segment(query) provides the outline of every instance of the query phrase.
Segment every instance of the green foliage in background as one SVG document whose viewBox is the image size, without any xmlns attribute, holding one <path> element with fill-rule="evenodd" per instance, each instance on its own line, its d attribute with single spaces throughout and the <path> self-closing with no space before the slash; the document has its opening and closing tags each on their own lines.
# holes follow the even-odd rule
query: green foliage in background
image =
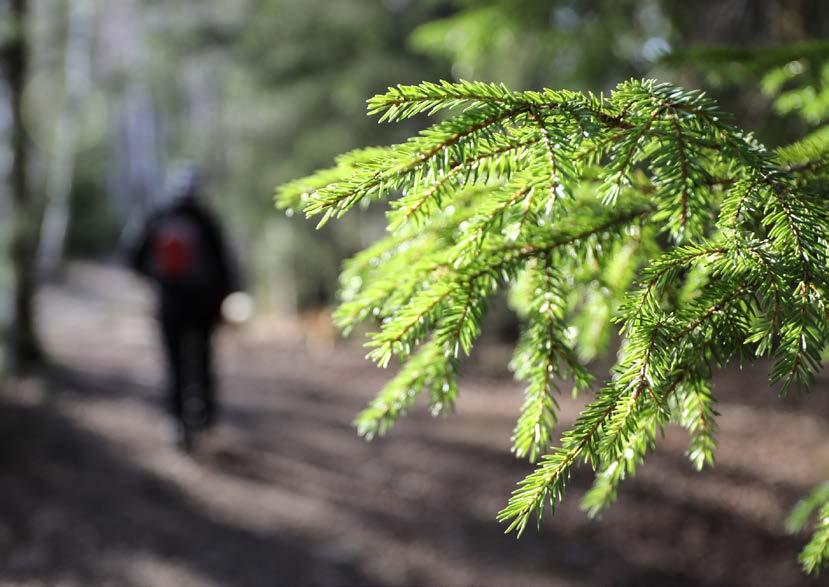
<svg viewBox="0 0 829 587">
<path fill-rule="evenodd" d="M 383 367 L 399 360 L 401 370 L 356 421 L 363 436 L 381 434 L 423 394 L 436 414 L 451 410 L 456 397 L 458 361 L 471 350 L 492 296 L 507 289 L 524 326 L 511 366 L 526 386 L 526 398 L 513 435 L 513 452 L 538 463 L 535 471 L 522 481 L 498 518 L 520 533 L 532 519 L 562 501 L 573 467 L 585 462 L 597 476 L 582 506 L 597 515 L 615 499 L 620 482 L 633 474 L 668 423 L 675 422 L 690 430 L 689 458 L 697 469 L 714 463 L 716 412 L 711 387 L 712 368 L 768 356 L 773 360 L 770 377 L 784 391 L 810 387 L 827 341 L 827 205 L 824 193 L 829 174 L 829 137 L 823 134 L 771 151 L 734 125 L 705 94 L 647 80 L 621 83 L 609 96 L 563 91 L 516 92 L 496 84 L 444 82 L 395 87 L 369 101 L 369 112 L 390 123 L 447 110 L 451 115 L 400 145 L 355 151 L 339 158 L 336 167 L 284 186 L 278 193 L 281 207 L 303 210 L 324 224 L 359 205 L 389 199 L 388 236 L 351 259 L 342 275 L 342 303 L 334 316 L 344 331 L 367 319 L 380 325 L 369 337 L 370 358 Z M 557 446 L 550 448 L 556 425 L 556 397 L 567 380 L 576 393 L 593 387 L 583 363 L 597 352 L 596 334 L 611 327 L 603 318 L 617 323 L 622 342 L 617 364 Z M 805 568 L 815 570 L 828 555 L 825 529 L 822 525 L 802 556 Z"/>
<path fill-rule="evenodd" d="M 773 100 L 776 113 L 780 115 L 795 115 L 811 126 L 823 123 L 829 115 L 829 43 L 822 41 L 808 41 L 771 47 L 758 47 L 700 46 L 673 54 L 665 59 L 666 63 L 690 65 L 704 70 L 711 83 L 718 85 L 732 84 L 760 79 L 763 92 Z"/>
<path fill-rule="evenodd" d="M 415 30 L 411 38 L 411 46 L 422 53 L 451 60 L 455 77 L 502 82 L 515 87 L 541 88 L 555 80 L 556 85 L 573 88 L 611 87 L 615 80 L 644 73 L 659 52 L 668 49 L 664 38 L 671 30 L 669 19 L 657 0 L 497 0 L 483 1 L 453 0 L 458 9 L 445 17 L 423 24 Z"/>
<path fill-rule="evenodd" d="M 374 0 L 252 0 L 244 14 L 223 68 L 222 84 L 224 123 L 212 141 L 211 168 L 222 174 L 215 186 L 221 205 L 238 220 L 237 224 L 250 240 L 246 248 L 260 283 L 284 296 L 288 289 L 299 308 L 329 304 L 335 296 L 339 263 L 366 244 L 365 236 L 382 233 L 382 216 L 355 216 L 318 234 L 310 223 L 288 222 L 265 212 L 271 208 L 270 199 L 246 196 L 269 193 L 273 186 L 327 164 L 336 154 L 368 144 L 388 144 L 420 128 L 414 125 L 401 129 L 379 126 L 362 114 L 363 99 L 398 81 L 415 81 L 448 73 L 444 65 L 414 54 L 406 48 L 406 39 L 415 27 L 431 18 L 440 2 L 378 2 Z M 278 246 L 261 246 L 261 240 L 280 241 Z M 220 2 L 220 15 L 227 2 Z"/>
</svg>

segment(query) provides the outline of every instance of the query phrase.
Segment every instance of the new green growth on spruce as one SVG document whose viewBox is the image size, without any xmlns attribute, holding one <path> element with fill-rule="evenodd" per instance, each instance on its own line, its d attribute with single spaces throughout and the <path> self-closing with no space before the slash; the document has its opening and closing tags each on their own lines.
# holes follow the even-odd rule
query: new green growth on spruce
<svg viewBox="0 0 829 587">
<path fill-rule="evenodd" d="M 621 481 L 633 474 L 669 422 L 679 423 L 690 432 L 689 458 L 697 469 L 714 463 L 717 412 L 711 388 L 712 368 L 768 356 L 772 359 L 771 378 L 784 391 L 811 386 L 827 341 L 827 209 L 825 192 L 829 178 L 829 137 L 825 132 L 783 149 L 769 150 L 733 125 L 705 94 L 647 80 L 623 82 L 609 97 L 565 91 L 517 92 L 500 85 L 446 82 L 394 87 L 369 101 L 369 111 L 388 123 L 446 110 L 451 114 L 401 145 L 356 151 L 340 157 L 335 167 L 282 187 L 277 195 L 282 208 L 300 208 L 324 223 L 359 205 L 388 199 L 388 236 L 354 257 L 343 270 L 337 324 L 346 331 L 366 320 L 379 326 L 369 338 L 370 358 L 382 367 L 399 360 L 402 368 L 357 420 L 359 432 L 369 438 L 383 433 L 423 394 L 436 414 L 452 409 L 458 390 L 456 379 L 459 359 L 471 351 L 490 299 L 504 289 L 524 326 L 511 366 L 525 386 L 525 398 L 513 436 L 514 453 L 537 463 L 534 471 L 520 483 L 498 518 L 511 530 L 522 532 L 531 520 L 562 501 L 573 468 L 586 462 L 597 476 L 582 505 L 594 515 L 614 501 Z M 623 344 L 609 379 L 595 387 L 584 364 L 600 350 L 610 323 L 618 325 Z M 556 445 L 557 396 L 567 380 L 579 391 L 594 390 L 589 403 Z M 816 535 L 801 557 L 811 571 L 829 557 L 828 506 L 824 505 Z"/>
</svg>

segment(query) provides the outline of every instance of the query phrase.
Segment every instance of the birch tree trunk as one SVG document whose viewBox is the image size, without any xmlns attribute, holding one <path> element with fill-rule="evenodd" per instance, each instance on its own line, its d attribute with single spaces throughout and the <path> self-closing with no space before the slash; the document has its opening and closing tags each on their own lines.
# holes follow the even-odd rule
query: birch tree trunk
<svg viewBox="0 0 829 587">
<path fill-rule="evenodd" d="M 90 46 L 92 31 L 93 6 L 91 0 L 72 0 L 69 4 L 69 23 L 64 65 L 64 97 L 58 117 L 53 143 L 50 147 L 50 159 L 48 168 L 46 189 L 47 199 L 40 239 L 39 268 L 42 275 L 51 275 L 57 271 L 63 259 L 67 230 L 70 219 L 71 202 L 70 198 L 74 177 L 81 113 L 84 98 L 88 94 L 91 75 L 90 66 Z"/>
</svg>

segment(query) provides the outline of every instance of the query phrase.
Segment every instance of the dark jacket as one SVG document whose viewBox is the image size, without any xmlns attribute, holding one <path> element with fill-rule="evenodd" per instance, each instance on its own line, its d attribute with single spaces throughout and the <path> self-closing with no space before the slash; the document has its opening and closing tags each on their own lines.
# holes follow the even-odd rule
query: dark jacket
<svg viewBox="0 0 829 587">
<path fill-rule="evenodd" d="M 128 247 L 128 262 L 134 270 L 152 280 L 159 290 L 159 311 L 161 319 L 168 322 L 201 323 L 219 321 L 222 300 L 230 293 L 240 289 L 239 276 L 218 223 L 210 212 L 194 199 L 188 198 L 159 210 L 149 218 L 140 234 Z M 189 219 L 200 233 L 199 262 L 204 274 L 198 283 L 192 283 L 167 280 L 157 274 L 153 266 L 153 243 L 158 230 L 172 218 Z"/>
</svg>

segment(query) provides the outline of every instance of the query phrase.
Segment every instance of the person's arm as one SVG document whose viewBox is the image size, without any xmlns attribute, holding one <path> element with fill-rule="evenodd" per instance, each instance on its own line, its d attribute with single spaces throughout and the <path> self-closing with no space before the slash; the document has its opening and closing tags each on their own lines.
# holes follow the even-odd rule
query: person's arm
<svg viewBox="0 0 829 587">
<path fill-rule="evenodd" d="M 224 233 L 216 219 L 207 210 L 198 210 L 201 219 L 212 255 L 216 262 L 217 271 L 223 295 L 242 290 L 244 286 L 239 265 L 229 246 Z"/>
<path fill-rule="evenodd" d="M 151 237 L 153 231 L 156 223 L 154 217 L 146 222 L 143 227 L 137 224 L 132 227 L 128 226 L 125 232 L 123 240 L 123 256 L 126 263 L 131 269 L 142 275 L 148 276 L 150 272 L 149 261 L 149 253 Z"/>
</svg>

